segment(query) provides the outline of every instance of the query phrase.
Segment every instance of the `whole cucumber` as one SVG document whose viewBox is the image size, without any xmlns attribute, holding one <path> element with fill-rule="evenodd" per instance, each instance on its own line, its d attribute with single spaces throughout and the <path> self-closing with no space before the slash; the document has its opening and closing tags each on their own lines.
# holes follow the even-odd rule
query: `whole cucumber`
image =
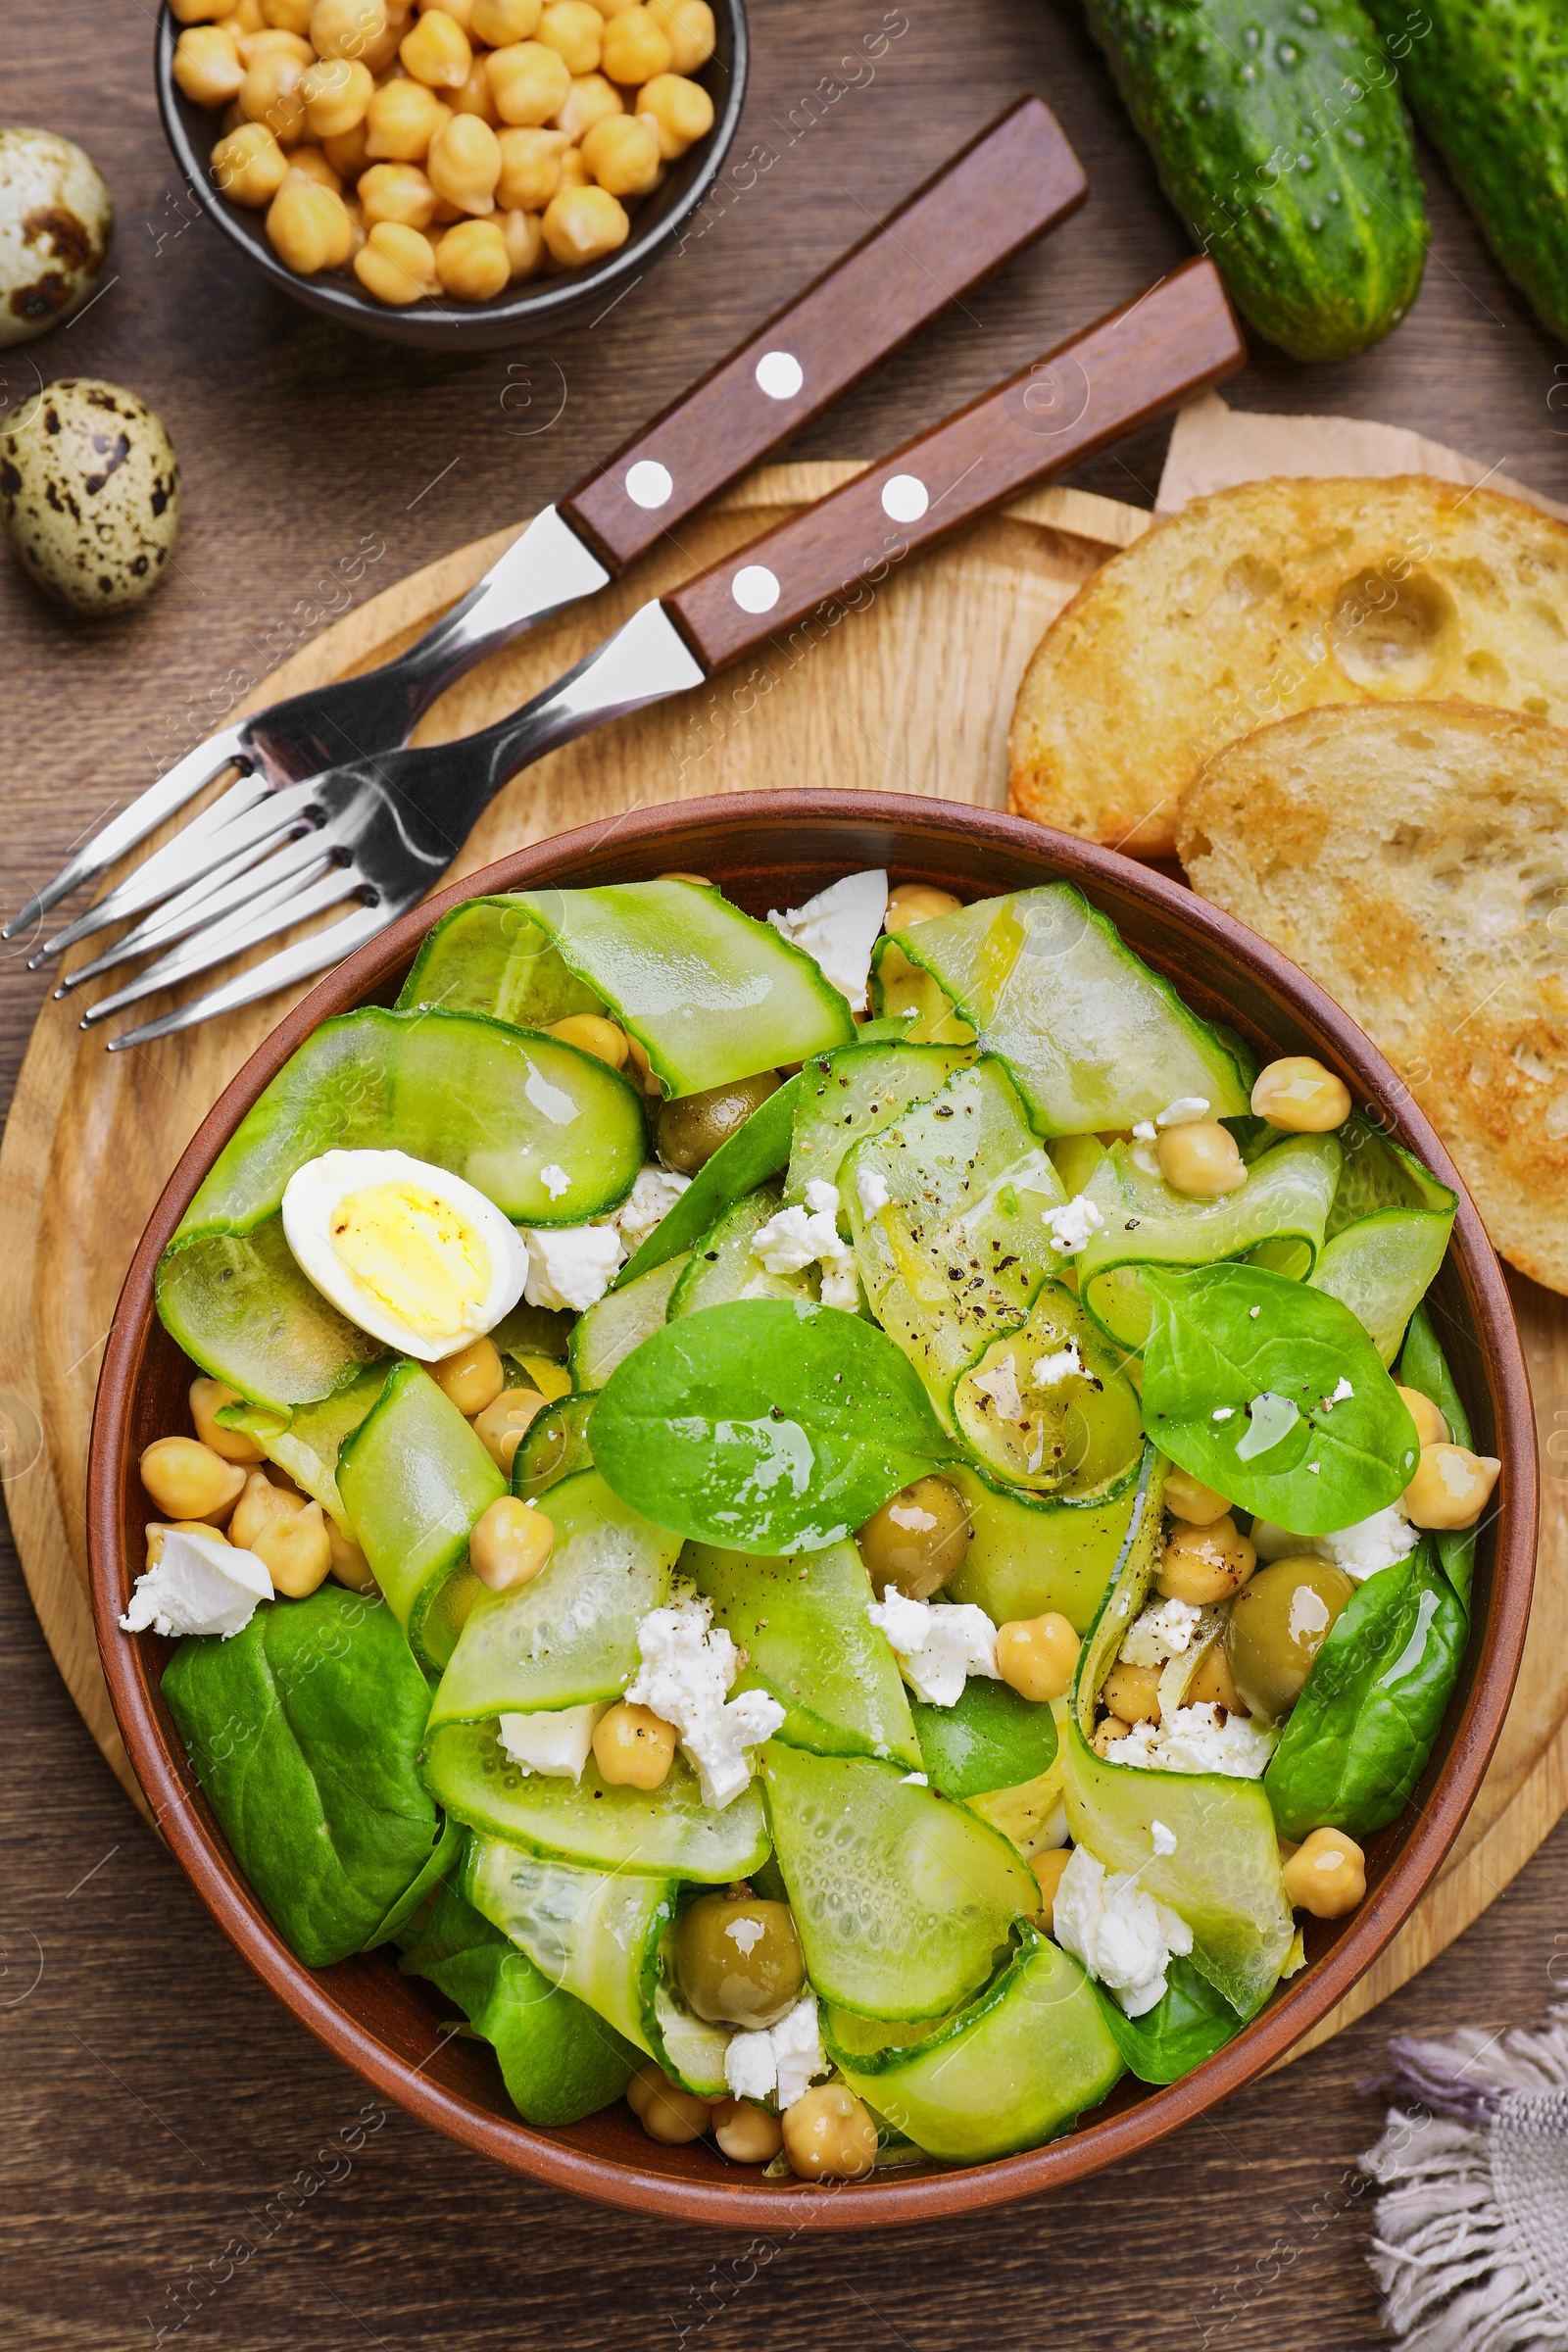
<svg viewBox="0 0 1568 2352">
<path fill-rule="evenodd" d="M 1372 9 L 1412 109 L 1441 153 L 1501 266 L 1551 331 L 1568 339 L 1568 19 L 1559 0 L 1423 0 L 1419 9 L 1402 0 L 1371 0 Z"/>
<path fill-rule="evenodd" d="M 1259 333 L 1299 360 L 1337 360 L 1361 352 L 1398 323 L 1419 291 L 1429 232 L 1409 123 L 1361 0 L 1087 0 L 1088 20 L 1170 198 L 1218 268 L 1237 306 Z"/>
</svg>

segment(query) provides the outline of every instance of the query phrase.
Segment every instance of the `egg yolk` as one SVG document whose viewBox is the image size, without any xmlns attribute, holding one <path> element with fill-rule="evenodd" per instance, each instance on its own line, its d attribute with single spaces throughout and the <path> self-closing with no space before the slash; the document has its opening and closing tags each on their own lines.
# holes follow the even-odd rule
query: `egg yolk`
<svg viewBox="0 0 1568 2352">
<path fill-rule="evenodd" d="M 430 1341 L 478 1329 L 491 1280 L 491 1256 L 483 1239 L 449 1203 L 406 1181 L 381 1184 L 342 1198 L 332 1208 L 327 1226 L 331 1247 L 363 1292 L 413 1332 Z"/>
</svg>

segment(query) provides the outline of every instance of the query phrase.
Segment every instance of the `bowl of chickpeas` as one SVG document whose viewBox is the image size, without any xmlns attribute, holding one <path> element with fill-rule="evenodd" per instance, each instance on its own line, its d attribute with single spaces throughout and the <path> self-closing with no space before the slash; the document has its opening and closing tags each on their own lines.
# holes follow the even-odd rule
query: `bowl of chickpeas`
<svg viewBox="0 0 1568 2352">
<path fill-rule="evenodd" d="M 158 27 L 157 75 L 162 119 L 177 161 L 222 232 L 279 290 L 359 332 L 423 348 L 495 349 L 602 312 L 637 278 L 700 205 L 724 162 L 743 105 L 748 50 L 743 0 L 168 0 Z"/>
</svg>

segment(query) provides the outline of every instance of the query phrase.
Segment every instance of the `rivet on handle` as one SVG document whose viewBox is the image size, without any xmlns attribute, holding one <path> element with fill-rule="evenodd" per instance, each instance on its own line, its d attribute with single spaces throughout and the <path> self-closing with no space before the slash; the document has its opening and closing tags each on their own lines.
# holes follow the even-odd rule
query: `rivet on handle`
<svg viewBox="0 0 1568 2352">
<path fill-rule="evenodd" d="M 784 401 L 796 397 L 802 390 L 805 380 L 804 370 L 798 359 L 788 351 L 776 350 L 762 354 L 755 368 L 755 379 L 760 389 L 770 399 Z"/>
</svg>

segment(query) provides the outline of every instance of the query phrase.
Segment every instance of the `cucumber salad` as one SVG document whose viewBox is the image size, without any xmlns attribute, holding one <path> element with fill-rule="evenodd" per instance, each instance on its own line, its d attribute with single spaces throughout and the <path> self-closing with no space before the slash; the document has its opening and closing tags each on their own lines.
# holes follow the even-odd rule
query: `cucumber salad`
<svg viewBox="0 0 1568 2352">
<path fill-rule="evenodd" d="M 510 2099 L 531 2125 L 564 2126 L 624 2096 L 649 2136 L 803 2179 L 856 2179 L 887 2164 L 984 2162 L 1061 2134 L 1130 2073 L 1170 2082 L 1222 2047 L 1366 1891 L 1363 1844 L 1414 1792 L 1461 1665 L 1476 1534 L 1500 1465 L 1478 1454 L 1425 1298 L 1445 1256 L 1455 1201 L 1310 1057 L 1268 1060 L 1193 1012 L 1074 887 L 1060 881 L 972 903 L 870 871 L 758 921 L 698 875 L 470 901 L 431 930 L 397 1003 L 326 1020 L 265 1090 L 210 1170 L 159 1267 L 159 1314 L 192 1363 L 191 1421 L 141 1457 L 153 1520 L 123 1628 L 173 1640 L 162 1687 L 213 1812 L 258 1900 L 299 1959 L 319 1968 L 379 1945 L 495 2052 Z"/>
</svg>

